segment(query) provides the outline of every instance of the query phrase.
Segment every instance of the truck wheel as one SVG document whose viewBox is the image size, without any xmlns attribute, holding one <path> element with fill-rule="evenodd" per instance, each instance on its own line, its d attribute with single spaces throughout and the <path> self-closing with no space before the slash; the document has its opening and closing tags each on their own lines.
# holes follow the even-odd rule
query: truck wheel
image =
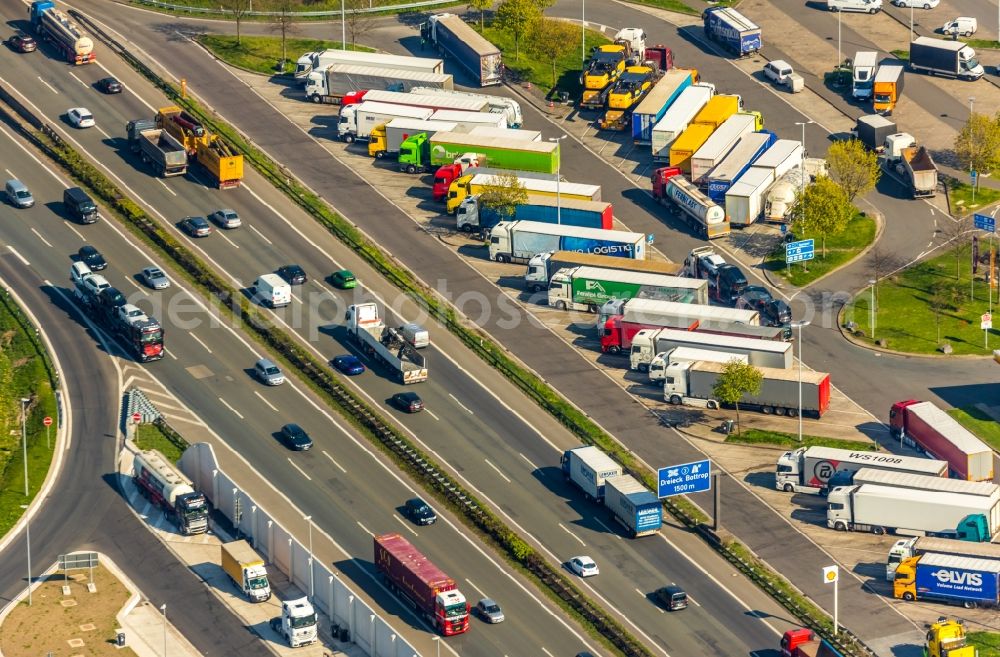
<svg viewBox="0 0 1000 657">
<path fill-rule="evenodd" d="M 966 601 L 963 603 L 963 607 L 967 609 L 976 609 L 978 606 L 976 602 L 970 601 Z"/>
<path fill-rule="evenodd" d="M 772 414 L 774 409 L 768 406 L 765 406 L 761 408 L 761 412 L 766 415 L 768 415 Z"/>
<path fill-rule="evenodd" d="M 798 410 L 793 408 L 787 408 L 786 411 L 788 417 L 792 417 L 793 418 L 798 416 Z"/>
<path fill-rule="evenodd" d="M 871 533 L 875 535 L 882 535 L 886 534 L 886 529 L 880 526 L 873 526 L 871 530 Z"/>
<path fill-rule="evenodd" d="M 783 491 L 787 493 L 790 493 L 794 491 L 794 486 L 789 483 L 785 483 L 783 487 Z"/>
<path fill-rule="evenodd" d="M 620 347 L 616 345 L 613 345 L 608 348 L 608 352 L 613 355 L 618 355 L 621 351 Z"/>
<path fill-rule="evenodd" d="M 503 254 L 497 254 L 496 259 L 495 257 L 496 262 L 502 263 L 506 263 L 508 261 L 506 256 Z"/>
<path fill-rule="evenodd" d="M 717 410 L 719 409 L 719 405 L 718 401 L 714 399 L 711 399 L 706 402 L 706 407 L 711 410 Z"/>
<path fill-rule="evenodd" d="M 375 158 L 380 160 L 385 158 L 385 151 L 377 151 L 375 154 Z"/>
<path fill-rule="evenodd" d="M 678 395 L 671 395 L 670 400 L 669 398 L 669 403 L 676 406 L 681 404 L 682 400 L 680 396 Z"/>
<path fill-rule="evenodd" d="M 641 372 L 648 372 L 650 366 L 646 363 L 642 363 L 638 365 L 638 371 Z"/>
<path fill-rule="evenodd" d="M 344 134 L 343 141 L 346 143 L 350 144 L 354 142 L 355 138 L 353 134 Z"/>
<path fill-rule="evenodd" d="M 774 414 L 777 416 L 784 416 L 785 414 L 785 409 L 781 407 L 776 407 L 772 410 L 774 410 Z"/>
<path fill-rule="evenodd" d="M 461 227 L 462 232 L 471 233 L 473 229 L 473 228 L 470 224 L 466 224 Z"/>
<path fill-rule="evenodd" d="M 874 8 L 873 8 L 869 10 L 869 14 L 873 15 L 875 14 L 877 10 Z"/>
<path fill-rule="evenodd" d="M 315 94 L 309 98 L 313 103 L 317 104 L 321 103 L 321 99 L 319 95 Z"/>
<path fill-rule="evenodd" d="M 406 170 L 407 173 L 412 175 L 412 174 L 416 173 L 416 168 L 414 165 L 410 164 L 411 165 L 407 165 Z"/>
<path fill-rule="evenodd" d="M 596 314 L 598 311 L 598 307 L 596 306 L 597 305 L 589 304 L 587 308 L 587 312 L 591 314 Z"/>
<path fill-rule="evenodd" d="M 559 310 L 566 310 L 567 308 L 566 303 L 563 301 L 557 301 L 555 304 L 555 308 Z"/>
<path fill-rule="evenodd" d="M 903 599 L 907 601 L 911 601 L 911 602 L 915 600 L 915 595 L 911 592 L 907 591 L 903 593 Z"/>
<path fill-rule="evenodd" d="M 835 521 L 834 529 L 837 531 L 847 531 L 847 524 L 842 521 L 837 521 L 836 523 Z"/>
</svg>

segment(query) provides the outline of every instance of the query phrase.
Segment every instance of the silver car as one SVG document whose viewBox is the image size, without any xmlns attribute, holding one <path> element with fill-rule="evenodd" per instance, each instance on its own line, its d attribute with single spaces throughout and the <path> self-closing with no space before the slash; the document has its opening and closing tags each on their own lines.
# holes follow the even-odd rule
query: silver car
<svg viewBox="0 0 1000 657">
<path fill-rule="evenodd" d="M 276 364 L 265 358 L 261 358 L 256 363 L 254 369 L 255 376 L 262 382 L 267 385 L 274 386 L 282 384 L 285 380 L 283 374 Z"/>
<path fill-rule="evenodd" d="M 140 275 L 144 283 L 148 286 L 154 289 L 164 289 L 170 286 L 170 280 L 160 268 L 154 266 L 150 266 L 143 269 Z"/>
<path fill-rule="evenodd" d="M 475 613 L 484 621 L 491 624 L 499 623 L 504 621 L 505 617 L 500 606 L 494 600 L 487 598 L 482 598 L 477 604 L 475 608 Z"/>
<path fill-rule="evenodd" d="M 224 229 L 231 229 L 240 227 L 242 222 L 238 214 L 233 209 L 219 209 L 208 215 L 211 220 Z"/>
</svg>

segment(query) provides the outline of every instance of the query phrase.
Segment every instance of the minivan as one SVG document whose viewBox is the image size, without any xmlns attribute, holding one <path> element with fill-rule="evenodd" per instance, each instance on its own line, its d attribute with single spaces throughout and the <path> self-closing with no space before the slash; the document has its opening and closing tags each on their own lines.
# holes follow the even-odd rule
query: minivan
<svg viewBox="0 0 1000 657">
<path fill-rule="evenodd" d="M 827 9 L 830 11 L 848 11 L 874 14 L 882 9 L 882 0 L 827 0 Z"/>
<path fill-rule="evenodd" d="M 265 274 L 258 277 L 253 285 L 253 292 L 256 299 L 264 305 L 272 308 L 276 308 L 289 305 L 291 302 L 291 287 L 286 281 L 276 274 Z"/>
<path fill-rule="evenodd" d="M 97 206 L 91 198 L 80 187 L 71 187 L 64 191 L 63 201 L 67 212 L 71 217 L 85 224 L 95 223 L 99 218 Z"/>
<path fill-rule="evenodd" d="M 18 208 L 30 208 L 36 203 L 27 186 L 17 179 L 11 179 L 6 182 L 5 187 L 5 193 L 7 198 L 11 204 Z"/>
<path fill-rule="evenodd" d="M 977 18 L 973 17 L 958 17 L 943 25 L 942 32 L 946 35 L 956 35 L 966 37 L 973 35 L 978 30 Z"/>
</svg>

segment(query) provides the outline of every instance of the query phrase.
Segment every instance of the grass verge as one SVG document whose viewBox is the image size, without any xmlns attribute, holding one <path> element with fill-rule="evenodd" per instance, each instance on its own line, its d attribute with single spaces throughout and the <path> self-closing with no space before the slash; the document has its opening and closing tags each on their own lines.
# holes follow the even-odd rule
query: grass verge
<svg viewBox="0 0 1000 657">
<path fill-rule="evenodd" d="M 849 221 L 844 231 L 826 238 L 826 255 L 823 254 L 823 241 L 821 236 L 809 233 L 795 234 L 795 240 L 815 239 L 816 259 L 785 266 L 785 245 L 783 241 L 766 259 L 764 265 L 767 269 L 789 281 L 793 285 L 800 287 L 807 285 L 824 275 L 850 262 L 874 241 L 876 233 L 876 224 L 872 219 L 859 212 Z"/>
<path fill-rule="evenodd" d="M 991 348 L 987 349 L 984 343 L 984 333 L 980 328 L 980 315 L 988 310 L 987 286 L 982 277 L 984 267 L 972 282 L 969 252 L 965 251 L 954 250 L 916 264 L 881 282 L 876 291 L 875 339 L 886 341 L 886 347 L 895 351 L 926 354 L 935 354 L 942 343 L 950 344 L 954 354 L 990 355 L 1000 343 L 997 327 L 989 331 Z M 842 318 L 845 327 L 850 321 L 856 325 L 855 338 L 869 344 L 873 344 L 870 317 L 871 291 L 868 287 L 845 306 Z"/>
<path fill-rule="evenodd" d="M 230 11 L 220 10 L 220 3 L 216 0 L 181 0 L 177 4 L 190 9 L 176 9 L 164 7 L 142 0 L 130 0 L 132 4 L 164 14 L 220 20 L 235 22 Z M 306 6 L 304 2 L 293 13 L 293 22 L 339 21 L 341 5 L 340 0 L 317 0 Z M 374 6 L 383 7 L 379 11 L 364 13 L 358 20 L 359 27 L 372 18 L 389 15 L 401 15 L 427 11 L 427 7 L 412 7 L 395 10 L 394 5 L 405 4 L 404 0 L 347 0 L 351 2 L 362 3 L 366 8 L 372 1 Z M 249 14 L 242 18 L 242 22 L 255 23 L 273 23 L 275 17 Z M 462 0 L 454 0 L 429 7 L 433 13 L 458 5 L 465 4 Z M 328 12 L 319 16 L 305 15 L 309 12 Z"/>
<path fill-rule="evenodd" d="M 244 69 L 268 75 L 294 72 L 296 59 L 303 53 L 307 52 L 342 48 L 342 42 L 317 39 L 295 38 L 286 39 L 286 60 L 279 71 L 279 64 L 282 60 L 281 37 L 259 36 L 242 36 L 238 45 L 235 35 L 219 35 L 203 34 L 196 37 L 199 42 L 223 62 Z M 366 46 L 355 46 L 348 44 L 348 50 L 374 52 L 374 49 Z"/>
<path fill-rule="evenodd" d="M 978 657 L 1000 657 L 1000 633 L 992 632 L 969 632 L 967 635 L 968 644 L 975 646 L 978 651 Z"/>
<path fill-rule="evenodd" d="M 898 59 L 902 61 L 909 61 L 909 50 L 890 50 L 891 54 Z"/>
<path fill-rule="evenodd" d="M 961 39 L 975 50 L 994 49 L 1000 49 L 1000 41 L 984 39 Z"/>
<path fill-rule="evenodd" d="M 162 453 L 170 462 L 175 463 L 179 462 L 181 456 L 189 445 L 179 434 L 171 429 L 161 421 L 150 423 L 141 423 L 136 426 L 135 442 L 138 448 L 142 450 L 154 449 Z"/>
<path fill-rule="evenodd" d="M 644 5 L 679 13 L 691 15 L 700 15 L 701 11 L 688 5 L 680 0 L 626 0 L 630 3 Z M 735 4 L 735 0 L 724 0 L 715 4 L 718 6 L 730 6 Z"/>
<path fill-rule="evenodd" d="M 1000 452 L 1000 423 L 979 409 L 974 406 L 946 410 L 949 415 L 982 440 L 991 446 L 994 451 Z"/>
<path fill-rule="evenodd" d="M 974 194 L 971 184 L 957 180 L 949 177 L 947 185 L 950 206 L 954 215 L 960 216 L 994 203 L 1000 200 L 1000 190 L 979 185 Z"/>
<path fill-rule="evenodd" d="M 818 446 L 852 450 L 869 451 L 877 451 L 877 446 L 866 442 L 808 435 L 802 435 L 802 442 L 799 442 L 797 434 L 752 428 L 742 432 L 742 435 L 730 434 L 724 442 L 738 444 L 764 444 L 792 448 Z"/>
</svg>

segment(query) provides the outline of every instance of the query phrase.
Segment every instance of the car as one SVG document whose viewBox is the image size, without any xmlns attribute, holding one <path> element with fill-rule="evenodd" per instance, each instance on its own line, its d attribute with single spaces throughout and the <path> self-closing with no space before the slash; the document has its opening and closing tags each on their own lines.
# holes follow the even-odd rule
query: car
<svg viewBox="0 0 1000 657">
<path fill-rule="evenodd" d="M 78 257 L 80 261 L 85 263 L 92 271 L 101 271 L 107 267 L 107 262 L 101 253 L 94 247 L 90 245 L 85 245 L 78 250 Z"/>
<path fill-rule="evenodd" d="M 748 285 L 744 290 L 737 300 L 735 307 L 738 309 L 748 309 L 760 312 L 767 303 L 773 299 L 771 292 L 762 286 L 752 285 Z"/>
<path fill-rule="evenodd" d="M 4 188 L 6 199 L 14 206 L 21 209 L 33 207 L 35 203 L 35 199 L 26 185 L 17 179 L 10 179 L 6 181 Z"/>
<path fill-rule="evenodd" d="M 501 608 L 495 601 L 489 598 L 483 598 L 476 604 L 475 613 L 483 620 L 488 623 L 493 624 L 499 623 L 504 621 L 505 617 Z"/>
<path fill-rule="evenodd" d="M 170 280 L 161 269 L 155 266 L 148 266 L 141 271 L 140 276 L 144 283 L 151 288 L 159 290 L 170 287 Z"/>
<path fill-rule="evenodd" d="M 355 277 L 351 271 L 347 270 L 341 270 L 336 272 L 332 276 L 332 284 L 336 287 L 342 289 L 351 289 L 356 287 L 357 282 Z"/>
<path fill-rule="evenodd" d="M 208 221 L 204 217 L 198 216 L 188 216 L 181 220 L 180 226 L 189 236 L 196 237 L 205 237 L 211 234 L 212 228 Z"/>
<path fill-rule="evenodd" d="M 764 77 L 774 83 L 783 85 L 788 83 L 788 79 L 794 72 L 793 67 L 783 60 L 774 60 L 766 64 L 763 70 Z"/>
<path fill-rule="evenodd" d="M 72 108 L 67 111 L 67 118 L 70 124 L 77 128 L 85 128 L 92 127 L 96 124 L 92 113 L 86 108 L 79 107 L 77 108 Z"/>
<path fill-rule="evenodd" d="M 434 524 L 437 519 L 436 514 L 430 506 L 420 498 L 413 498 L 406 501 L 404 505 L 404 514 L 413 522 L 418 525 L 427 525 Z"/>
<path fill-rule="evenodd" d="M 396 407 L 409 413 L 415 413 L 424 409 L 424 405 L 422 400 L 416 393 L 410 392 L 395 393 L 392 397 L 392 402 Z"/>
<path fill-rule="evenodd" d="M 123 86 L 120 81 L 113 77 L 106 77 L 97 81 L 96 86 L 99 90 L 106 94 L 115 94 L 122 93 L 123 89 Z"/>
<path fill-rule="evenodd" d="M 778 299 L 770 299 L 760 310 L 762 322 L 770 326 L 784 326 L 790 323 L 792 319 L 790 307 L 785 301 Z"/>
<path fill-rule="evenodd" d="M 9 47 L 18 52 L 23 53 L 28 53 L 37 50 L 37 41 L 31 36 L 23 33 L 19 33 L 12 36 L 8 39 L 8 43 Z"/>
<path fill-rule="evenodd" d="M 119 316 L 126 324 L 132 324 L 133 322 L 144 321 L 148 320 L 147 315 L 138 307 L 133 304 L 125 304 L 119 308 Z"/>
<path fill-rule="evenodd" d="M 307 278 L 306 274 L 301 266 L 294 264 L 281 266 L 277 271 L 278 275 L 287 281 L 290 285 L 300 285 L 307 282 Z"/>
<path fill-rule="evenodd" d="M 220 209 L 214 211 L 209 215 L 210 219 L 223 228 L 228 229 L 239 228 L 242 224 L 241 218 L 233 209 Z"/>
<path fill-rule="evenodd" d="M 268 385 L 274 386 L 282 384 L 285 379 L 283 374 L 276 364 L 266 358 L 261 358 L 255 363 L 254 370 L 254 374 L 258 380 Z"/>
<path fill-rule="evenodd" d="M 920 8 L 927 10 L 937 7 L 941 0 L 892 0 L 892 4 L 901 8 L 907 8 L 911 7 Z"/>
<path fill-rule="evenodd" d="M 570 569 L 576 574 L 581 577 L 589 577 L 599 575 L 599 569 L 595 562 L 588 556 L 578 556 L 572 558 L 568 563 Z"/>
<path fill-rule="evenodd" d="M 313 442 L 306 432 L 298 425 L 292 423 L 283 425 L 280 431 L 281 440 L 288 448 L 297 451 L 305 451 L 312 448 Z"/>
<path fill-rule="evenodd" d="M 656 590 L 655 595 L 664 608 L 670 611 L 675 611 L 685 609 L 688 605 L 688 600 L 687 595 L 681 587 L 674 585 L 667 585 Z"/>
<path fill-rule="evenodd" d="M 334 357 L 332 361 L 335 368 L 344 374 L 352 376 L 361 374 L 365 372 L 365 367 L 359 358 L 353 355 L 347 354 Z"/>
</svg>

